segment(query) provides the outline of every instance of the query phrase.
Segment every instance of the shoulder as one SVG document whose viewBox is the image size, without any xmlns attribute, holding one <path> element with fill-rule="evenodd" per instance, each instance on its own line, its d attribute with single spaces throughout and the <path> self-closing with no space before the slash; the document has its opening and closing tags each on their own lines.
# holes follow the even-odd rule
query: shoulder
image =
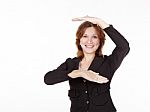
<svg viewBox="0 0 150 112">
<path fill-rule="evenodd" d="M 75 64 L 79 63 L 80 59 L 76 57 L 72 57 L 74 58 L 67 58 L 66 61 L 67 64 Z"/>
<path fill-rule="evenodd" d="M 67 58 L 66 61 L 66 65 L 68 69 L 72 70 L 77 68 L 80 60 L 78 59 L 80 58 L 75 57 L 73 58 Z"/>
<path fill-rule="evenodd" d="M 76 57 L 70 58 L 70 57 L 65 60 L 67 61 L 76 61 L 80 59 Z"/>
</svg>

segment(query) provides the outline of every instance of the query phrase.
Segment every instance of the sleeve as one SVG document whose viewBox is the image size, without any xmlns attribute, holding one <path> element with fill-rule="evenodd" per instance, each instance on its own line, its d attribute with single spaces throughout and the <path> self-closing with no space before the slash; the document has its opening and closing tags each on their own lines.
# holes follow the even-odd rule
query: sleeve
<svg viewBox="0 0 150 112">
<path fill-rule="evenodd" d="M 48 73 L 45 74 L 44 79 L 45 84 L 50 85 L 51 85 L 65 81 L 69 80 L 71 78 L 68 76 L 68 72 L 69 73 L 72 71 L 69 67 L 68 63 L 70 63 L 71 59 L 72 58 L 68 58 L 65 62 L 61 64 L 58 68 L 48 72 Z"/>
<path fill-rule="evenodd" d="M 125 57 L 128 53 L 130 49 L 128 41 L 111 25 L 110 26 L 104 29 L 104 30 L 106 33 L 111 39 L 115 44 L 116 46 L 112 52 L 112 54 L 108 56 L 109 65 L 111 69 L 111 72 L 114 73 L 119 67 Z"/>
</svg>

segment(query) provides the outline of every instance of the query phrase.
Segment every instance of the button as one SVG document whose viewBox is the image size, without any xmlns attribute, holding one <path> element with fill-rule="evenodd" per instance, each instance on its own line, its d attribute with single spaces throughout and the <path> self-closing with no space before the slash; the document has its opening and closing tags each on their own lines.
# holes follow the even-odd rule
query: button
<svg viewBox="0 0 150 112">
<path fill-rule="evenodd" d="M 87 91 L 84 92 L 87 93 Z"/>
<path fill-rule="evenodd" d="M 84 82 L 86 82 L 85 78 L 83 81 Z"/>
<path fill-rule="evenodd" d="M 87 104 L 89 104 L 89 101 L 86 101 Z"/>
</svg>

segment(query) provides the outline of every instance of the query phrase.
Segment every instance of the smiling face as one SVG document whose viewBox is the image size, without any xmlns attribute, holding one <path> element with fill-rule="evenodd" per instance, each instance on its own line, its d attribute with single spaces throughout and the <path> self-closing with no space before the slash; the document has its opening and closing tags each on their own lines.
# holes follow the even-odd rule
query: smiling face
<svg viewBox="0 0 150 112">
<path fill-rule="evenodd" d="M 85 54 L 93 54 L 97 56 L 101 56 L 103 55 L 102 53 L 102 49 L 105 42 L 105 35 L 102 28 L 99 25 L 91 23 L 91 22 L 86 21 L 84 22 L 79 26 L 77 31 L 76 34 L 76 41 L 77 51 L 78 49 L 77 53 L 77 57 L 81 60 L 82 60 Z"/>
<path fill-rule="evenodd" d="M 83 35 L 80 40 L 80 44 L 84 54 L 95 54 L 95 53 L 98 48 L 100 44 L 100 39 L 99 39 L 95 29 L 94 27 L 88 27 L 85 31 Z"/>
</svg>

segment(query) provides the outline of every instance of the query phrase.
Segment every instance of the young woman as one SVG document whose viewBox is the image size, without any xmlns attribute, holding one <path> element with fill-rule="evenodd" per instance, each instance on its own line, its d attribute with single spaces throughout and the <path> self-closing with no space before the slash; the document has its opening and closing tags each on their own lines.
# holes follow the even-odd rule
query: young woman
<svg viewBox="0 0 150 112">
<path fill-rule="evenodd" d="M 74 18 L 73 21 L 83 21 L 83 22 L 79 27 L 76 33 L 76 45 L 78 50 L 77 53 L 77 57 L 73 58 L 69 58 L 56 69 L 50 71 L 45 75 L 44 80 L 46 84 L 50 85 L 58 83 L 69 80 L 70 89 L 68 93 L 68 95 L 70 98 L 71 102 L 71 106 L 70 111 L 73 112 L 115 112 L 116 110 L 115 106 L 113 104 L 109 90 L 111 81 L 114 74 L 129 51 L 129 45 L 127 41 L 113 26 L 108 24 L 100 18 L 86 16 L 84 17 Z M 105 42 L 105 33 L 109 36 L 116 46 L 112 52 L 109 56 L 103 55 L 102 50 L 103 47 Z"/>
</svg>

